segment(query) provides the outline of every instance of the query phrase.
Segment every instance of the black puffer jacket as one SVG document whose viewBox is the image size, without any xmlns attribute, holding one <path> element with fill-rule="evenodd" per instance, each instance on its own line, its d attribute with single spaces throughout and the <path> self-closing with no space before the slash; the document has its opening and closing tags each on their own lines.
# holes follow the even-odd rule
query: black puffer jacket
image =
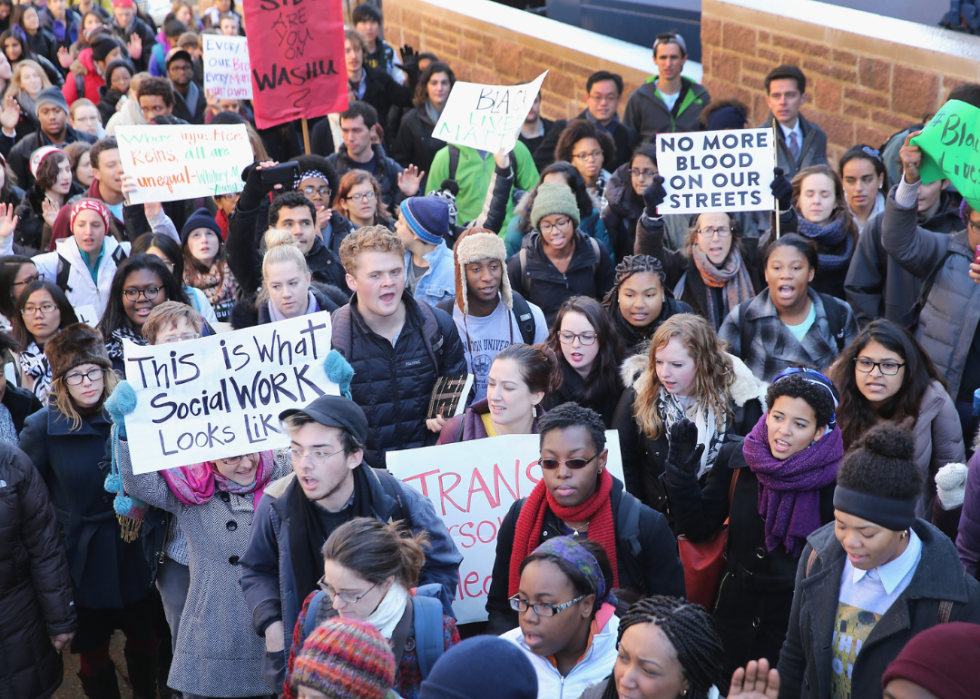
<svg viewBox="0 0 980 699">
<path fill-rule="evenodd" d="M 237 330 L 264 324 L 271 322 L 267 304 L 258 302 L 259 291 L 236 303 L 232 311 L 230 321 L 233 329 Z M 310 288 L 319 306 L 320 310 L 332 313 L 341 306 L 347 303 L 348 299 L 345 293 L 333 286 L 313 283 Z"/>
<path fill-rule="evenodd" d="M 33 699 L 49 697 L 60 686 L 63 674 L 61 657 L 52 646 L 49 636 L 72 632 L 78 627 L 72 596 L 72 584 L 59 525 L 43 480 L 25 453 L 15 447 L 0 442 L 0 620 L 0 696 Z"/>
<path fill-rule="evenodd" d="M 454 322 L 449 314 L 432 307 L 422 308 L 423 301 L 416 301 L 407 291 L 401 296 L 406 309 L 405 322 L 394 348 L 390 341 L 371 330 L 357 309 L 357 298 L 332 315 L 332 347 L 344 356 L 354 369 L 351 391 L 354 401 L 365 410 L 369 427 L 364 461 L 374 468 L 386 468 L 385 451 L 434 445 L 440 433 L 428 431 L 425 422 L 432 391 L 438 376 L 459 376 L 467 373 L 464 351 Z"/>
</svg>

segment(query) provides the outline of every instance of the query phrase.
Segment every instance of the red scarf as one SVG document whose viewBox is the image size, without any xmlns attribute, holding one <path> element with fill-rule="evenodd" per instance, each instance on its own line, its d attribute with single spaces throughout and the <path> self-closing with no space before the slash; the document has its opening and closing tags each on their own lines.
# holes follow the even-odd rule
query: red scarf
<svg viewBox="0 0 980 699">
<path fill-rule="evenodd" d="M 575 508 L 566 508 L 557 503 L 542 479 L 537 484 L 526 500 L 516 524 L 509 570 L 509 597 L 517 593 L 520 581 L 520 566 L 524 559 L 538 547 L 546 513 L 549 509 L 565 522 L 589 521 L 588 538 L 601 544 L 609 557 L 613 573 L 613 588 L 619 588 L 614 521 L 610 497 L 614 478 L 605 469 L 598 477 L 598 489 L 590 498 Z"/>
</svg>

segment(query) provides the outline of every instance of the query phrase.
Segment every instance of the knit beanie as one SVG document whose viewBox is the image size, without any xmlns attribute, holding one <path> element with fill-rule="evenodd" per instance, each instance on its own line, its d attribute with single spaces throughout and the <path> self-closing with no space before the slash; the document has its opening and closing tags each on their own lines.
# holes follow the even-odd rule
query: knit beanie
<svg viewBox="0 0 980 699">
<path fill-rule="evenodd" d="M 501 261 L 502 275 L 500 291 L 504 305 L 510 311 L 513 306 L 512 290 L 506 268 L 506 248 L 504 242 L 498 235 L 487 229 L 479 228 L 468 229 L 460 235 L 454 248 L 456 304 L 464 315 L 468 314 L 468 299 L 465 266 L 481 260 L 494 259 Z"/>
<path fill-rule="evenodd" d="M 743 129 L 748 120 L 746 115 L 741 108 L 729 105 L 722 107 L 711 112 L 707 118 L 707 130 L 726 130 Z"/>
<path fill-rule="evenodd" d="M 537 674 L 523 651 L 515 644 L 495 636 L 478 636 L 463 641 L 447 651 L 435 664 L 426 680 L 421 685 L 418 699 L 536 699 L 538 692 Z"/>
<path fill-rule="evenodd" d="M 52 104 L 62 109 L 67 113 L 69 110 L 68 105 L 64 96 L 60 89 L 56 87 L 50 87 L 41 91 L 35 99 L 35 110 L 37 114 L 43 105 Z"/>
<path fill-rule="evenodd" d="M 941 699 L 970 699 L 977 696 L 977 660 L 980 656 L 980 625 L 962 622 L 953 622 L 933 626 L 913 636 L 893 661 L 888 665 L 882 678 L 883 689 L 892 679 L 904 679 L 921 687 Z"/>
<path fill-rule="evenodd" d="M 544 182 L 537 187 L 531 213 L 531 219 L 532 227 L 537 230 L 541 218 L 553 214 L 563 214 L 572 219 L 576 228 L 580 222 L 580 213 L 575 196 L 570 187 L 564 184 Z"/>
<path fill-rule="evenodd" d="M 449 233 L 449 204 L 445 198 L 433 196 L 416 196 L 404 200 L 399 207 L 406 223 L 416 236 L 426 243 L 436 245 L 443 240 Z"/>
<path fill-rule="evenodd" d="M 103 35 L 91 43 L 92 57 L 95 61 L 104 62 L 109 54 L 116 48 L 121 47 L 118 41 L 112 36 Z"/>
<path fill-rule="evenodd" d="M 388 643 L 372 625 L 360 620 L 335 618 L 324 623 L 308 636 L 296 660 L 291 680 L 294 688 L 302 685 L 321 692 L 329 699 L 384 699 L 394 685 L 396 668 L 394 658 Z"/>
<path fill-rule="evenodd" d="M 112 365 L 107 353 L 102 335 L 96 330 L 83 323 L 76 323 L 66 327 L 56 334 L 45 346 L 45 353 L 51 368 L 52 378 L 61 378 L 72 369 L 83 364 L 94 364 L 110 370 Z"/>
<path fill-rule="evenodd" d="M 222 237 L 221 230 L 217 223 L 215 217 L 205 208 L 203 207 L 198 209 L 189 217 L 181 230 L 180 241 L 182 247 L 186 245 L 189 236 L 195 229 L 204 228 L 212 230 L 217 236 L 220 244 Z"/>
</svg>

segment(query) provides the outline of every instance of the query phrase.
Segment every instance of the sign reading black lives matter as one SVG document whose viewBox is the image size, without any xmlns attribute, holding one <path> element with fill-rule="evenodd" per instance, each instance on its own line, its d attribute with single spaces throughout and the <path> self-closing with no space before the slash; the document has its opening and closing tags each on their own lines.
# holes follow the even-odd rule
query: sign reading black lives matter
<svg viewBox="0 0 980 699">
<path fill-rule="evenodd" d="M 774 210 L 774 199 L 770 190 L 775 162 L 775 152 L 772 128 L 658 134 L 656 141 L 657 163 L 667 194 L 666 201 L 656 209 L 659 214 L 677 214 Z"/>
<path fill-rule="evenodd" d="M 331 346 L 331 325 L 329 312 L 319 313 L 180 343 L 141 347 L 124 342 L 126 377 L 136 392 L 137 408 L 126 417 L 127 436 L 131 446 L 134 473 L 143 473 L 289 446 L 289 438 L 281 432 L 278 416 L 285 409 L 304 406 L 323 394 L 339 395 L 339 387 L 327 378 L 324 363 Z"/>
</svg>

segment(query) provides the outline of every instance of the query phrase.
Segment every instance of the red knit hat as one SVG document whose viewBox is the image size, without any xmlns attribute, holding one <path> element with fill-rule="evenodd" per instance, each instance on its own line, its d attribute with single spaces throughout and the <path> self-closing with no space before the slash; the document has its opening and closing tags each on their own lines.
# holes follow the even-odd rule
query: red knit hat
<svg viewBox="0 0 980 699">
<path fill-rule="evenodd" d="M 330 699 L 384 699 L 394 684 L 396 669 L 394 657 L 387 642 L 373 626 L 363 621 L 336 618 L 324 623 L 308 636 L 296 660 L 290 681 L 295 688 L 301 685 L 320 691 Z"/>
<path fill-rule="evenodd" d="M 973 699 L 977 696 L 978 674 L 976 665 L 980 654 L 980 624 L 953 622 L 934 626 L 914 636 L 888 666 L 882 678 L 883 689 L 892 679 L 903 679 L 918 685 L 941 699 Z"/>
</svg>

